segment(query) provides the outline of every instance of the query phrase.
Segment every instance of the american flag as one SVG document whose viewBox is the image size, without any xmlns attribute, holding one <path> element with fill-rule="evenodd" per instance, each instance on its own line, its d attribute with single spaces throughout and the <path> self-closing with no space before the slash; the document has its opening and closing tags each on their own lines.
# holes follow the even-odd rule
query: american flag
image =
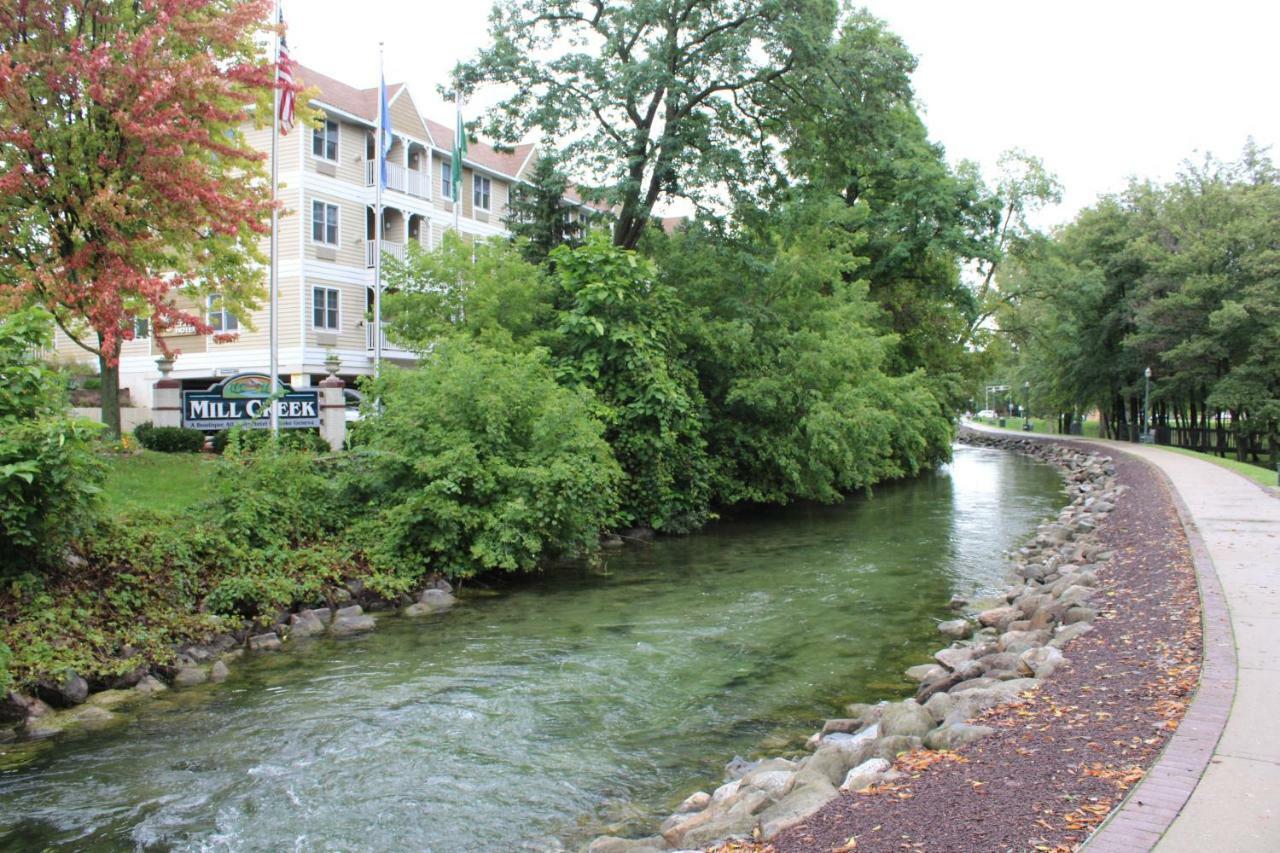
<svg viewBox="0 0 1280 853">
<path fill-rule="evenodd" d="M 282 135 L 286 135 L 293 128 L 295 121 L 295 94 L 291 60 L 288 53 L 286 38 L 282 32 L 280 39 L 277 72 L 278 106 L 280 131 Z M 279 22 L 283 28 L 283 17 L 281 13 Z"/>
</svg>

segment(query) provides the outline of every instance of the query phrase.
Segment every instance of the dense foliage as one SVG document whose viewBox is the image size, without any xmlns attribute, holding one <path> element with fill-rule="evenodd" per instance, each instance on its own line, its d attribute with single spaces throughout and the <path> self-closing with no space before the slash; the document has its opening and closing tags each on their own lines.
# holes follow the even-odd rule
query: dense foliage
<svg viewBox="0 0 1280 853">
<path fill-rule="evenodd" d="M 102 472 L 90 441 L 97 429 L 94 424 L 67 416 L 66 384 L 59 375 L 34 357 L 34 352 L 50 344 L 50 316 L 39 309 L 27 309 L 0 316 L 0 578 L 44 567 L 61 559 L 62 547 L 83 530 L 91 514 Z"/>
<path fill-rule="evenodd" d="M 133 433 L 139 444 L 144 448 L 161 452 L 199 452 L 204 449 L 205 439 L 204 435 L 200 430 L 177 427 L 157 427 L 149 422 L 144 422 L 134 428 Z"/>
<path fill-rule="evenodd" d="M 620 473 L 584 396 L 557 384 L 550 368 L 539 355 L 504 352 L 470 341 L 441 342 L 416 370 L 388 371 L 368 389 L 370 398 L 381 400 L 382 412 L 360 426 L 359 451 L 363 471 L 356 498 L 369 512 L 357 525 L 354 540 L 377 571 L 396 576 L 420 577 L 424 567 L 453 576 L 468 576 L 484 570 L 532 570 L 546 557 L 594 546 L 600 529 L 612 521 Z"/>
<path fill-rule="evenodd" d="M 1152 370 L 1151 397 L 1154 427 L 1182 443 L 1196 443 L 1206 431 L 1227 428 L 1237 435 L 1237 454 L 1274 452 L 1280 417 L 1280 176 L 1265 154 L 1250 144 L 1239 161 L 1189 164 L 1178 178 L 1164 186 L 1135 182 L 1122 194 L 1104 198 L 1052 238 L 1028 245 L 1000 282 L 1009 306 L 998 315 L 1000 326 L 1013 342 L 1010 373 L 1033 384 L 1042 407 L 1068 414 L 1098 408 L 1104 435 L 1132 438 L 1144 424 L 1145 368 Z"/>
</svg>

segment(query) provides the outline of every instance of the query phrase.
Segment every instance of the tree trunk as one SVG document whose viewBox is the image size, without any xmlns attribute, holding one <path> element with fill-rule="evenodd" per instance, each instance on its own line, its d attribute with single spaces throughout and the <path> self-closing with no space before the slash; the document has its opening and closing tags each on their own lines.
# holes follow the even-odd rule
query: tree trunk
<svg viewBox="0 0 1280 853">
<path fill-rule="evenodd" d="M 118 440 L 121 435 L 121 420 L 119 400 L 119 368 L 118 361 L 114 364 L 109 364 L 110 359 L 105 355 L 100 355 L 99 359 L 101 386 L 100 391 L 102 420 L 106 427 L 106 435 L 112 440 Z"/>
</svg>

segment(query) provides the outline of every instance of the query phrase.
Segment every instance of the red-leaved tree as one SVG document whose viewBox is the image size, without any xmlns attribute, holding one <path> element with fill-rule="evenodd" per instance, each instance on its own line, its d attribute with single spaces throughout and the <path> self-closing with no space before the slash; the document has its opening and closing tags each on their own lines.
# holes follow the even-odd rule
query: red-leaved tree
<svg viewBox="0 0 1280 853">
<path fill-rule="evenodd" d="M 270 0 L 0 0 L 0 305 L 36 301 L 52 312 L 63 331 L 98 359 L 102 377 L 102 415 L 110 433 L 119 436 L 119 359 L 122 342 L 134 337 L 137 320 L 149 320 L 162 351 L 170 353 L 162 335 L 176 327 L 193 327 L 199 335 L 214 333 L 199 307 L 207 294 L 217 294 L 227 309 L 242 316 L 260 300 L 264 275 L 258 238 L 269 230 L 270 192 L 262 154 L 248 144 L 243 129 L 271 117 L 274 69 L 265 48 L 271 8 Z"/>
</svg>

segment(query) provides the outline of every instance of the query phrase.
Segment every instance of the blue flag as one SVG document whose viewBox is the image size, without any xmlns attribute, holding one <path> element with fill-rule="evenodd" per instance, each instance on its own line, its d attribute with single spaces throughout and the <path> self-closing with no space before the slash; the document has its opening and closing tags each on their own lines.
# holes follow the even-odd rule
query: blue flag
<svg viewBox="0 0 1280 853">
<path fill-rule="evenodd" d="M 385 189 L 388 183 L 387 156 L 392 146 L 394 138 L 391 128 L 388 105 L 387 93 L 384 77 L 380 81 L 381 129 L 382 143 L 379 155 L 381 188 Z"/>
</svg>

